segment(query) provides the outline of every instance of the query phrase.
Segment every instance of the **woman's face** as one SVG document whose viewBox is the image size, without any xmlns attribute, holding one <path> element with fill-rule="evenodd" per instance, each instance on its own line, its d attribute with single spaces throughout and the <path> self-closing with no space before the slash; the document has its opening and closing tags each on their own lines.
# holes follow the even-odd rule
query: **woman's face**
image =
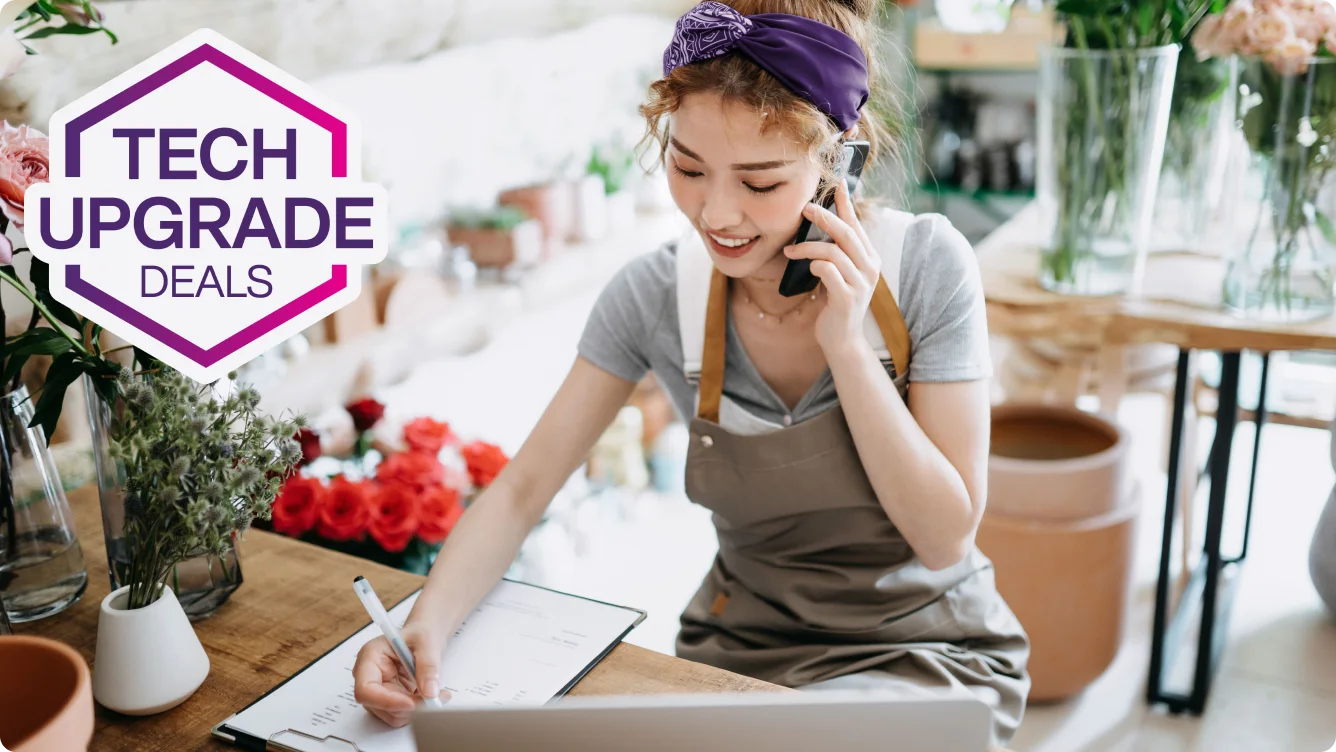
<svg viewBox="0 0 1336 752">
<path fill-rule="evenodd" d="M 710 94 L 688 95 L 672 116 L 666 162 L 671 193 L 678 207 L 695 226 L 720 271 L 733 278 L 752 276 L 773 260 L 786 261 L 779 253 L 794 238 L 801 220 L 801 210 L 815 194 L 821 174 L 817 165 L 808 158 L 803 147 L 776 128 L 762 134 L 760 115 Z"/>
</svg>

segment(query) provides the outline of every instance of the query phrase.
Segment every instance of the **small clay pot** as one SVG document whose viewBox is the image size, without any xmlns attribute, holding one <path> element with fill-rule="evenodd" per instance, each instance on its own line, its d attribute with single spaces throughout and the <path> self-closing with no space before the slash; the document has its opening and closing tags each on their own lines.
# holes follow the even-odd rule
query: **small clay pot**
<svg viewBox="0 0 1336 752">
<path fill-rule="evenodd" d="M 1129 499 L 1106 514 L 1074 521 L 1023 520 L 1000 515 L 989 509 L 985 514 L 975 539 L 979 548 L 994 564 L 997 589 L 1023 626 L 1032 644 L 1027 668 L 1031 679 L 1030 702 L 1052 702 L 1078 694 L 1109 667 L 1121 646 L 1133 572 L 1139 500 L 1135 483 Z"/>
<path fill-rule="evenodd" d="M 1079 520 L 1112 512 L 1129 496 L 1127 435 L 1119 426 L 1099 416 L 1068 406 L 1017 403 L 997 405 L 992 408 L 987 507 L 990 512 L 1021 520 Z"/>
<path fill-rule="evenodd" d="M 0 640 L 0 663 L 5 678 L 0 681 L 0 746 L 16 752 L 70 752 L 86 750 L 91 740 L 94 726 L 94 714 L 90 672 L 87 664 L 73 648 L 50 639 L 31 636 L 2 636 Z"/>
</svg>

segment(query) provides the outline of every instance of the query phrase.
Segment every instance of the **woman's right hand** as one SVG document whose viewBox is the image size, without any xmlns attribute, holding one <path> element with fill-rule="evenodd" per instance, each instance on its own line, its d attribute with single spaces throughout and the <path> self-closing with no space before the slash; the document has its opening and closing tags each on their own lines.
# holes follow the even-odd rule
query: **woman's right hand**
<svg viewBox="0 0 1336 752">
<path fill-rule="evenodd" d="M 400 631 L 416 663 L 417 677 L 411 676 L 401 665 L 392 647 L 384 636 L 378 636 L 363 646 L 359 652 L 353 670 L 355 700 L 381 720 L 394 727 L 407 725 L 420 698 L 438 697 L 443 702 L 448 700 L 448 692 L 439 691 L 439 662 L 444 650 L 444 641 L 423 625 L 409 623 Z"/>
</svg>

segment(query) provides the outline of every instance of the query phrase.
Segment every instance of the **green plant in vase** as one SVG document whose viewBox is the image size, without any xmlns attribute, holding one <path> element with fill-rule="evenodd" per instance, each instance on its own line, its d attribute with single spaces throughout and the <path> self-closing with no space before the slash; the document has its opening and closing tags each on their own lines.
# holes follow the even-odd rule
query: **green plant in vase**
<svg viewBox="0 0 1336 752">
<path fill-rule="evenodd" d="M 283 421 L 258 414 L 259 394 L 247 386 L 219 400 L 211 385 L 201 385 L 167 366 L 161 365 L 144 379 L 123 370 L 118 380 L 125 396 L 125 410 L 113 425 L 111 453 L 125 465 L 125 491 L 128 609 L 145 608 L 156 600 L 178 563 L 205 553 L 223 557 L 255 519 L 268 519 L 277 490 L 303 456 L 293 436 L 306 423 L 302 415 Z"/>
<path fill-rule="evenodd" d="M 1047 234 L 1041 247 L 1040 282 L 1048 289 L 1071 294 L 1109 294 L 1125 292 L 1138 276 L 1146 244 L 1163 152 L 1180 42 L 1218 0 L 1063 0 L 1056 8 L 1068 31 L 1064 47 L 1045 49 L 1040 72 L 1038 196 Z"/>
<path fill-rule="evenodd" d="M 1193 41 L 1204 56 L 1241 55 L 1235 123 L 1237 131 L 1235 160 L 1243 169 L 1232 181 L 1237 192 L 1232 233 L 1234 243 L 1221 295 L 1226 308 L 1243 316 L 1281 321 L 1296 321 L 1328 316 L 1333 309 L 1336 279 L 1336 189 L 1333 185 L 1336 133 L 1336 4 L 1315 0 L 1269 0 L 1263 3 L 1232 3 L 1221 17 L 1201 27 Z"/>
</svg>

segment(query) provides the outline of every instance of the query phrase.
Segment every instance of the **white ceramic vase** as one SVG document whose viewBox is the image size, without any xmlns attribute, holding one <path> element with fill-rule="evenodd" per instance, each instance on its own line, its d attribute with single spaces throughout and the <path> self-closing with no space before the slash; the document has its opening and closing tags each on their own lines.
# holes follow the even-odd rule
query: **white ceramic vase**
<svg viewBox="0 0 1336 752">
<path fill-rule="evenodd" d="M 128 715 L 150 715 L 176 706 L 192 695 L 203 682 L 210 670 L 209 660 L 190 622 L 171 589 L 167 587 L 155 602 L 144 608 L 129 610 L 124 608 L 129 596 L 129 586 L 112 591 L 101 601 L 97 641 L 93 669 L 93 694 L 98 703 L 111 710 Z"/>
</svg>

